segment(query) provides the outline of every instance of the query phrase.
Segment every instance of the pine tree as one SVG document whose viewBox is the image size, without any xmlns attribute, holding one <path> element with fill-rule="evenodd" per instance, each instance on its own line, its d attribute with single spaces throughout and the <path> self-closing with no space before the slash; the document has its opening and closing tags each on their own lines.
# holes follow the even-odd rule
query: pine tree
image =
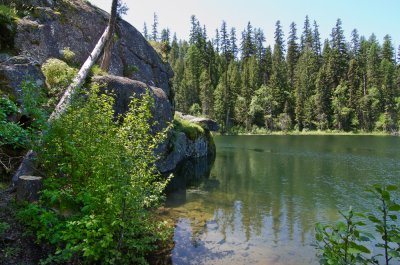
<svg viewBox="0 0 400 265">
<path fill-rule="evenodd" d="M 152 39 L 153 41 L 157 41 L 158 39 L 158 17 L 156 13 L 154 13 L 153 16 L 152 33 Z"/>
<path fill-rule="evenodd" d="M 303 28 L 303 32 L 301 36 L 301 49 L 302 53 L 306 48 L 312 49 L 313 45 L 313 35 L 308 15 L 307 15 L 305 19 L 304 25 Z"/>
<path fill-rule="evenodd" d="M 360 120 L 362 117 L 362 113 L 360 112 L 359 103 L 362 96 L 362 90 L 360 90 L 361 84 L 361 76 L 359 68 L 358 60 L 355 58 L 351 58 L 349 65 L 349 69 L 347 74 L 348 100 L 348 105 L 353 111 L 351 119 L 351 125 L 352 129 L 357 129 L 360 124 Z"/>
<path fill-rule="evenodd" d="M 311 47 L 307 48 L 307 45 L 305 49 L 300 57 L 297 65 L 295 74 L 296 74 L 295 90 L 296 100 L 296 105 L 295 109 L 296 121 L 298 125 L 299 130 L 302 130 L 303 128 L 312 129 L 314 128 L 315 112 L 314 107 L 315 83 L 317 76 L 318 71 L 317 58 Z"/>
<path fill-rule="evenodd" d="M 272 74 L 270 84 L 273 90 L 273 94 L 274 98 L 278 103 L 276 110 L 275 116 L 284 111 L 285 104 L 288 99 L 287 73 L 286 64 L 284 57 L 285 48 L 284 45 L 284 37 L 281 25 L 280 26 L 280 21 L 276 21 L 275 39 L 275 43 L 272 58 Z"/>
<path fill-rule="evenodd" d="M 163 42 L 169 44 L 170 42 L 170 31 L 167 27 L 165 30 L 164 28 L 161 32 L 161 42 Z"/>
<path fill-rule="evenodd" d="M 353 30 L 351 33 L 351 39 L 350 50 L 350 54 L 352 58 L 357 58 L 359 54 L 360 48 L 360 38 L 357 29 L 353 29 Z"/>
<path fill-rule="evenodd" d="M 237 57 L 238 53 L 237 39 L 236 34 L 236 30 L 233 26 L 230 31 L 230 39 L 231 49 L 231 53 L 234 61 Z"/>
<path fill-rule="evenodd" d="M 333 93 L 332 106 L 333 106 L 334 118 L 333 125 L 334 123 L 334 128 L 338 130 L 342 130 L 346 131 L 350 130 L 351 120 L 352 114 L 354 110 L 349 107 L 348 104 L 348 97 L 347 99 L 348 91 L 348 87 L 346 82 L 342 82 L 342 83 L 338 85 L 335 89 Z"/>
<path fill-rule="evenodd" d="M 200 77 L 200 97 L 202 110 L 202 114 L 209 117 L 213 115 L 213 108 L 214 110 L 213 103 L 213 96 L 214 90 L 212 86 L 212 83 L 210 75 L 208 70 L 204 69 Z"/>
<path fill-rule="evenodd" d="M 332 113 L 331 105 L 331 101 L 333 86 L 333 81 L 332 72 L 330 69 L 332 52 L 329 43 L 327 39 L 324 44 L 323 52 L 322 53 L 323 63 L 321 67 L 318 72 L 315 84 L 316 88 L 315 102 L 316 118 L 315 116 L 317 128 L 320 130 L 325 130 L 330 128 L 331 119 Z"/>
<path fill-rule="evenodd" d="M 272 74 L 272 51 L 271 46 L 267 46 L 264 53 L 263 57 L 260 64 L 260 68 L 261 80 L 260 78 L 261 83 L 265 85 L 269 84 Z"/>
<path fill-rule="evenodd" d="M 250 22 L 249 21 L 247 27 L 242 33 L 242 39 L 241 46 L 242 56 L 242 60 L 244 60 L 250 57 L 255 54 L 254 36 L 253 32 L 253 28 Z"/>
<path fill-rule="evenodd" d="M 224 56 L 226 61 L 229 62 L 231 55 L 231 51 L 230 38 L 228 32 L 227 26 L 225 21 L 222 21 L 221 27 L 220 30 L 220 42 L 222 55 Z"/>
<path fill-rule="evenodd" d="M 214 46 L 217 53 L 218 55 L 220 51 L 220 40 L 219 31 L 220 30 L 216 29 L 216 34 L 214 42 Z"/>
<path fill-rule="evenodd" d="M 321 55 L 321 47 L 320 34 L 318 29 L 319 27 L 316 21 L 314 19 L 313 28 L 313 44 L 312 48 L 314 52 L 317 56 L 318 59 Z"/>
<path fill-rule="evenodd" d="M 400 44 L 398 47 L 397 57 L 397 61 L 396 59 L 397 62 L 397 65 L 400 65 Z"/>
<path fill-rule="evenodd" d="M 336 26 L 332 30 L 331 36 L 332 58 L 331 56 L 332 62 L 332 69 L 334 80 L 334 87 L 338 86 L 340 82 L 346 78 L 346 74 L 348 70 L 348 56 L 347 45 L 345 39 L 344 33 L 342 27 L 342 23 L 340 19 L 337 19 Z"/>
<path fill-rule="evenodd" d="M 297 34 L 296 24 L 293 21 L 290 26 L 290 29 L 288 41 L 288 49 L 286 59 L 288 69 L 289 85 L 291 86 L 291 90 L 293 90 L 294 86 L 295 76 L 295 68 L 297 64 L 299 57 L 299 46 L 297 42 L 298 38 L 296 34 Z"/>
<path fill-rule="evenodd" d="M 265 51 L 264 48 L 265 37 L 263 31 L 259 28 L 254 30 L 254 34 L 255 50 L 256 57 L 258 61 L 261 61 L 263 55 Z"/>
<path fill-rule="evenodd" d="M 169 56 L 169 61 L 172 67 L 173 67 L 175 63 L 179 58 L 179 47 L 178 40 L 175 32 L 174 34 L 171 45 L 171 50 Z"/>
<path fill-rule="evenodd" d="M 200 85 L 201 65 L 202 67 L 201 60 L 201 54 L 199 50 L 195 45 L 191 45 L 188 50 L 185 59 L 185 67 L 184 72 L 183 87 L 185 94 L 185 101 L 183 105 L 183 111 L 187 112 L 194 103 L 200 104 L 199 93 L 200 95 Z"/>
<path fill-rule="evenodd" d="M 240 93 L 244 100 L 244 107 L 242 115 L 242 121 L 247 130 L 249 130 L 251 125 L 251 116 L 249 107 L 251 102 L 251 100 L 255 90 L 259 87 L 258 78 L 258 63 L 254 55 L 243 62 L 242 69 L 241 89 Z"/>
<path fill-rule="evenodd" d="M 391 38 L 389 35 L 385 35 L 384 38 L 384 40 L 382 48 L 382 59 L 385 59 L 390 62 L 393 63 L 395 62 L 395 53 L 394 48 L 392 44 Z"/>
<path fill-rule="evenodd" d="M 146 40 L 149 40 L 148 31 L 146 22 L 144 22 L 143 29 L 143 35 Z"/>
<path fill-rule="evenodd" d="M 190 45 L 195 44 L 197 39 L 198 33 L 198 23 L 197 19 L 195 15 L 192 15 L 190 19 L 191 26 L 189 36 L 189 43 Z"/>
</svg>

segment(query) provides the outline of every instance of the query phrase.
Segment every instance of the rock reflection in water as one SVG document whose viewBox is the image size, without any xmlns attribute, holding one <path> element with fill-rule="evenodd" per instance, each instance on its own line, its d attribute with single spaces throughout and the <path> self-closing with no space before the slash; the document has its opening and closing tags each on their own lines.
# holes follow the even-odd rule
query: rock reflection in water
<svg viewBox="0 0 400 265">
<path fill-rule="evenodd" d="M 285 136 L 222 136 L 216 138 L 217 154 L 215 162 L 206 160 L 190 161 L 180 167 L 171 183 L 165 213 L 176 222 L 175 237 L 175 246 L 172 257 L 174 264 L 242 264 L 289 265 L 318 264 L 315 248 L 311 245 L 314 240 L 314 226 L 316 222 L 335 222 L 339 218 L 338 209 L 346 209 L 350 204 L 359 211 L 368 210 L 371 206 L 362 196 L 366 187 L 377 182 L 399 184 L 400 169 L 399 165 L 400 153 L 397 148 L 400 144 L 399 138 L 379 137 L 307 137 Z M 364 149 L 366 141 L 373 152 Z"/>
</svg>

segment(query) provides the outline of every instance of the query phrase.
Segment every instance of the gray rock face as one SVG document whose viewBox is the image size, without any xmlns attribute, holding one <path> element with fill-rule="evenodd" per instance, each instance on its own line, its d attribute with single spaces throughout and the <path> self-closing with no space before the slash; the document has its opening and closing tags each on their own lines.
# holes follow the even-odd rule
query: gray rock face
<svg viewBox="0 0 400 265">
<path fill-rule="evenodd" d="M 36 6 L 32 16 L 21 19 L 18 23 L 15 38 L 15 48 L 19 53 L 29 57 L 41 64 L 51 57 L 62 59 L 62 50 L 68 47 L 76 54 L 76 63 L 81 64 L 85 61 L 99 39 L 107 25 L 109 15 L 104 11 L 79 0 L 70 0 L 68 1 L 37 1 L 40 6 Z M 113 47 L 110 74 L 128 77 L 162 89 L 169 99 L 173 97 L 168 80 L 174 75 L 169 65 L 163 62 L 155 51 L 135 28 L 123 20 L 118 20 L 115 38 L 117 40 Z"/>
<path fill-rule="evenodd" d="M 12 57 L 8 57 L 4 56 L 3 62 L 0 62 L 0 87 L 2 91 L 9 95 L 13 96 L 14 98 L 19 99 L 21 95 L 21 86 L 23 81 L 28 80 L 35 82 L 41 87 L 44 83 L 45 78 L 43 75 L 38 64 L 34 62 L 28 58 L 21 56 Z"/>
<path fill-rule="evenodd" d="M 158 162 L 157 166 L 161 172 L 167 172 L 172 170 L 182 161 L 191 158 L 211 157 L 215 156 L 215 146 L 211 138 L 212 136 L 207 131 L 204 135 L 192 140 L 185 133 L 181 132 L 174 132 L 171 141 L 173 146 L 171 151 L 162 159 Z"/>
<path fill-rule="evenodd" d="M 115 108 L 116 114 L 122 114 L 128 111 L 130 102 L 132 97 L 140 97 L 149 92 L 154 99 L 155 107 L 153 111 L 154 119 L 156 123 L 154 127 L 155 132 L 160 132 L 166 128 L 173 119 L 173 114 L 171 106 L 165 93 L 162 89 L 149 86 L 142 82 L 136 80 L 132 80 L 128 78 L 110 75 L 105 76 L 97 76 L 92 79 L 92 82 L 98 83 L 106 89 L 112 91 L 116 96 Z"/>
</svg>

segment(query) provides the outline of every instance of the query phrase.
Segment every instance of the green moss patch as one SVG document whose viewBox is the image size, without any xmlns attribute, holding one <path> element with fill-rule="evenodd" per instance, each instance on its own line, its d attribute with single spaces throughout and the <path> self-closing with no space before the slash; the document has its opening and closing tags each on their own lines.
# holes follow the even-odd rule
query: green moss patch
<svg viewBox="0 0 400 265">
<path fill-rule="evenodd" d="M 175 115 L 173 123 L 175 131 L 179 132 L 183 132 L 190 140 L 194 140 L 201 136 L 205 136 L 205 132 L 203 128 L 197 124 L 191 122 L 183 119 L 176 115 Z"/>
</svg>

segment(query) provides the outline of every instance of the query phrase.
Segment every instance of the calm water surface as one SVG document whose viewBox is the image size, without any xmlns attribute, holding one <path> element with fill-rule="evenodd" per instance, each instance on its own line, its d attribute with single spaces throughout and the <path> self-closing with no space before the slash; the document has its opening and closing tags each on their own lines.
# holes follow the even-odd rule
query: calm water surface
<svg viewBox="0 0 400 265">
<path fill-rule="evenodd" d="M 376 183 L 390 183 L 400 185 L 400 138 L 390 137 L 356 136 L 216 136 L 215 140 L 217 148 L 217 155 L 213 164 L 205 160 L 188 162 L 182 165 L 171 184 L 166 207 L 168 216 L 177 222 L 174 235 L 175 245 L 172 258 L 174 264 L 243 264 L 286 265 L 317 264 L 316 252 L 312 244 L 314 240 L 314 226 L 316 222 L 336 222 L 339 218 L 337 209 L 347 209 L 350 205 L 358 211 L 365 211 L 371 207 L 371 203 L 367 201 L 364 190 L 368 185 Z"/>
</svg>

